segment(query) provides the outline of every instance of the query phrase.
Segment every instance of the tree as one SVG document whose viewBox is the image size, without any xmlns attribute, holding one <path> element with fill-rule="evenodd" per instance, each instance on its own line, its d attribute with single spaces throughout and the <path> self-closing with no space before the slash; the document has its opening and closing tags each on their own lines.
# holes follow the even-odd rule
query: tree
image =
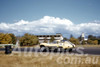
<svg viewBox="0 0 100 67">
<path fill-rule="evenodd" d="M 97 45 L 98 44 L 98 40 L 88 40 L 88 42 L 87 40 L 88 44 L 92 44 Z"/>
<path fill-rule="evenodd" d="M 98 43 L 98 40 L 94 40 L 93 43 L 95 45 L 99 44 Z"/>
<path fill-rule="evenodd" d="M 87 44 L 87 41 L 84 40 L 80 43 L 83 45 Z"/>
<path fill-rule="evenodd" d="M 11 36 L 7 33 L 6 34 L 2 33 L 0 33 L 0 44 L 12 44 L 12 40 Z"/>
<path fill-rule="evenodd" d="M 93 40 L 95 41 L 91 40 L 86 41 L 89 43 L 87 44 L 92 44 L 97 45 L 98 44 L 98 40 Z"/>
<path fill-rule="evenodd" d="M 90 44 L 92 44 L 92 40 L 88 39 L 87 43 Z"/>
<path fill-rule="evenodd" d="M 63 39 L 64 40 L 68 40 L 65 36 Z"/>
<path fill-rule="evenodd" d="M 98 42 L 99 38 L 95 36 L 91 35 L 88 35 L 88 44 L 94 44 L 94 45 L 98 44 Z"/>
<path fill-rule="evenodd" d="M 54 37 L 55 36 L 51 36 L 50 42 L 53 42 L 55 40 Z"/>
<path fill-rule="evenodd" d="M 82 37 L 81 36 L 77 38 L 79 39 L 77 40 L 82 41 Z"/>
<path fill-rule="evenodd" d="M 21 37 L 20 40 L 20 45 L 23 46 L 30 46 L 35 45 L 39 43 L 38 38 L 39 37 L 37 37 L 34 35 L 33 35 L 26 33 L 27 34 L 23 34 L 25 35 Z"/>
<path fill-rule="evenodd" d="M 97 39 L 96 36 L 90 35 L 88 35 L 88 39 L 91 40 L 96 40 Z"/>
<path fill-rule="evenodd" d="M 79 40 L 74 38 L 73 36 L 72 39 L 71 37 L 69 41 L 77 45 L 79 44 Z"/>
<path fill-rule="evenodd" d="M 8 35 L 10 35 L 12 39 L 12 43 L 15 44 L 16 44 L 17 39 L 15 35 L 11 33 Z"/>
</svg>

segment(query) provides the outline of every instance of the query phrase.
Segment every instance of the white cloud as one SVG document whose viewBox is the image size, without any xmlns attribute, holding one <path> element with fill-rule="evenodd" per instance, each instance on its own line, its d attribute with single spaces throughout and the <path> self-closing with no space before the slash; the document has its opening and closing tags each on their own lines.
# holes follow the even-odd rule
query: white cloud
<svg viewBox="0 0 100 67">
<path fill-rule="evenodd" d="M 90 22 L 88 23 L 75 24 L 69 20 L 64 18 L 65 19 L 61 19 L 57 17 L 58 18 L 48 16 L 44 16 L 43 18 L 38 20 L 29 22 L 30 21 L 21 20 L 15 23 L 11 24 L 4 23 L 0 23 L 0 32 L 2 32 L 13 33 L 17 35 L 21 35 L 25 33 L 38 34 L 50 34 L 61 33 L 65 35 L 66 34 L 72 34 L 76 36 L 78 36 L 83 32 L 88 33 L 86 34 L 90 34 L 99 35 L 100 33 L 99 28 L 100 30 L 100 24 L 95 22 L 95 23 Z"/>
</svg>

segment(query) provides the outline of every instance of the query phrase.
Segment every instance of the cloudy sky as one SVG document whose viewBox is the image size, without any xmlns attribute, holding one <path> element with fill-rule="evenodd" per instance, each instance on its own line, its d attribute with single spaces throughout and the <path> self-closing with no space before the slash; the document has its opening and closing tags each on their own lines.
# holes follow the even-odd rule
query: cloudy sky
<svg viewBox="0 0 100 67">
<path fill-rule="evenodd" d="M 64 37 L 69 37 L 70 34 L 72 34 L 76 37 L 78 37 L 83 31 L 86 35 L 91 34 L 96 36 L 100 36 L 100 6 L 100 0 L 0 0 L 0 32 L 10 33 L 14 33 L 16 35 L 23 35 L 25 33 L 29 33 L 37 35 L 40 34 L 51 34 L 62 33 Z"/>
</svg>

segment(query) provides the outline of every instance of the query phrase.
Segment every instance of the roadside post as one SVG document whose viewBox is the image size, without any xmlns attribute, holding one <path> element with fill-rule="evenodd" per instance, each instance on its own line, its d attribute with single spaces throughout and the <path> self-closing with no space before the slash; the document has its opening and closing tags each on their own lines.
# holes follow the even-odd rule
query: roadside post
<svg viewBox="0 0 100 67">
<path fill-rule="evenodd" d="M 5 54 L 11 54 L 12 53 L 12 49 L 11 45 L 5 45 Z"/>
</svg>

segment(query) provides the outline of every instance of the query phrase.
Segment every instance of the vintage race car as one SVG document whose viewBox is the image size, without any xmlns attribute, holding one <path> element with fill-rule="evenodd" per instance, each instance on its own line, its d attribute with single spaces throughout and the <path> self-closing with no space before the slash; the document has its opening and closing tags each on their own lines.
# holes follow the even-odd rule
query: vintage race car
<svg viewBox="0 0 100 67">
<path fill-rule="evenodd" d="M 56 51 L 54 50 L 58 51 L 56 50 L 62 51 L 60 50 L 66 51 L 66 50 L 70 52 L 71 50 L 72 52 L 72 50 L 75 46 L 76 45 L 72 43 L 69 41 L 60 40 L 62 41 L 58 40 L 57 40 L 51 43 L 42 43 L 40 44 L 40 48 L 43 48 L 49 50 L 47 49 L 52 50 Z"/>
</svg>

